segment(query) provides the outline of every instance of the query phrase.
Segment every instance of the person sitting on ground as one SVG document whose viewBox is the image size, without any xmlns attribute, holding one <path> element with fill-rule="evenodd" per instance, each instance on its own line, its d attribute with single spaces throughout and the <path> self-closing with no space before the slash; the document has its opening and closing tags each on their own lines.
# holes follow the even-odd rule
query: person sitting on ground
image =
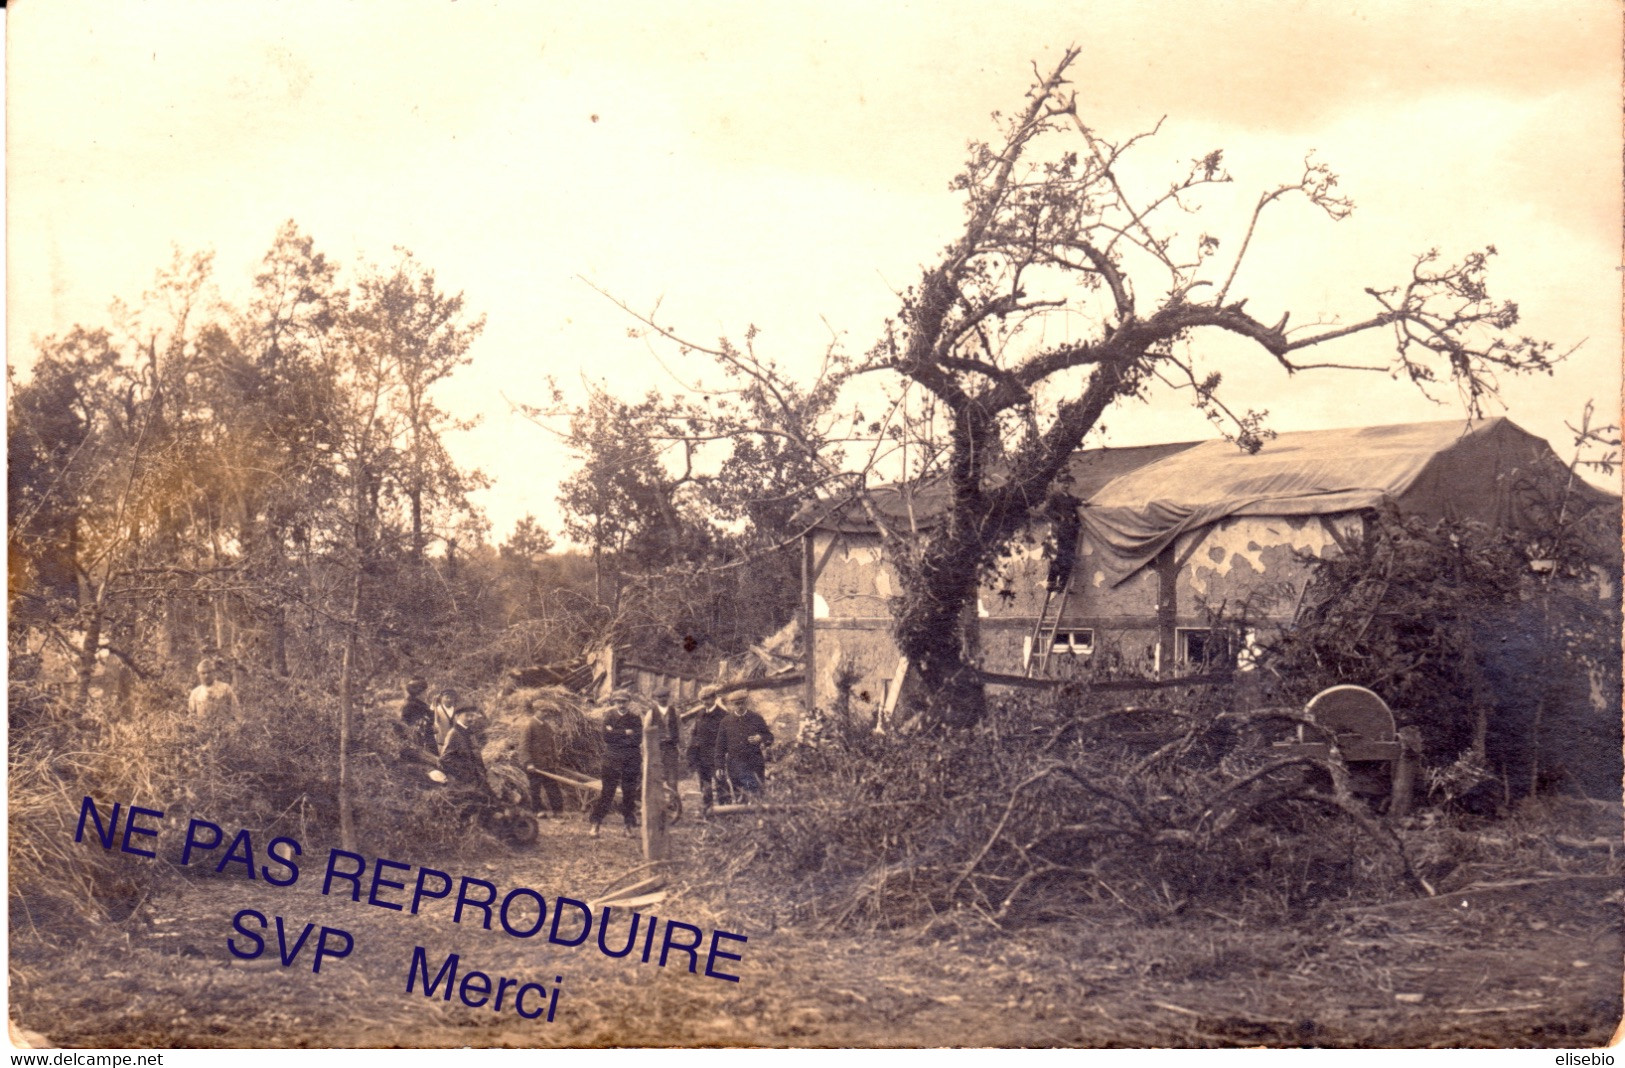
<svg viewBox="0 0 1625 1068">
<path fill-rule="evenodd" d="M 399 713 L 399 722 L 403 736 L 402 759 L 411 762 L 421 762 L 434 756 L 438 752 L 433 710 L 421 699 L 427 688 L 427 681 L 420 676 L 414 676 L 405 683 L 406 696 L 401 705 Z"/>
<path fill-rule="evenodd" d="M 526 707 L 529 714 L 523 726 L 520 749 L 530 787 L 531 800 L 539 819 L 562 816 L 565 808 L 563 793 L 558 783 L 540 772 L 555 770 L 559 766 L 562 744 L 556 710 L 530 701 Z M 545 795 L 548 804 L 544 808 L 540 799 Z"/>
<path fill-rule="evenodd" d="M 729 711 L 718 727 L 716 749 L 716 765 L 724 771 L 736 799 L 747 800 L 761 790 L 765 782 L 765 751 L 773 742 L 773 736 L 763 717 L 752 709 L 749 698 L 744 692 L 735 692 L 726 698 L 725 703 Z"/>
<path fill-rule="evenodd" d="M 701 791 L 702 813 L 707 812 L 713 807 L 715 782 L 717 769 L 716 757 L 717 737 L 719 728 L 726 715 L 726 710 L 720 697 L 713 697 L 697 715 L 687 753 L 689 767 L 697 773 Z"/>
<path fill-rule="evenodd" d="M 486 793 L 492 792 L 481 752 L 486 721 L 483 713 L 472 703 L 462 702 L 454 711 L 451 725 L 441 742 L 439 752 L 440 770 L 454 783 Z"/>
<path fill-rule="evenodd" d="M 221 665 L 214 657 L 207 657 L 200 662 L 196 669 L 200 684 L 190 692 L 188 699 L 188 711 L 195 721 L 213 720 L 234 723 L 240 722 L 240 706 L 232 686 L 221 678 Z"/>
<path fill-rule="evenodd" d="M 631 706 L 631 695 L 625 691 L 614 691 L 604 707 L 602 736 L 604 745 L 600 774 L 602 789 L 589 814 L 592 836 L 597 837 L 619 788 L 621 795 L 620 809 L 628 835 L 635 833 L 641 788 L 641 754 L 642 720 Z"/>
</svg>

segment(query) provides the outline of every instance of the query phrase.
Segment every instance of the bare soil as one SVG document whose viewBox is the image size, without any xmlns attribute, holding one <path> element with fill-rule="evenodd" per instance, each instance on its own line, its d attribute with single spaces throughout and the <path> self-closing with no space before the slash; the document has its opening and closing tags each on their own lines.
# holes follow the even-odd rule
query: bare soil
<svg viewBox="0 0 1625 1068">
<path fill-rule="evenodd" d="M 1611 874 L 1533 873 L 1525 880 L 1467 883 L 1435 898 L 1323 911 L 1294 924 L 1261 927 L 1218 913 L 1191 914 L 1153 925 L 1074 917 L 1007 932 L 970 918 L 945 918 L 923 932 L 818 932 L 770 924 L 755 906 L 772 888 L 755 886 L 709 896 L 676 894 L 650 909 L 661 916 L 748 935 L 734 984 L 636 959 L 608 959 L 591 945 L 569 948 L 481 929 L 475 916 L 453 924 L 450 901 L 432 903 L 416 916 L 320 893 L 326 847 L 307 843 L 299 881 L 286 889 L 238 876 L 172 879 L 125 923 L 88 927 L 70 944 L 40 942 L 13 914 L 10 994 L 13 1019 L 55 1045 L 88 1047 L 981 1046 L 1152 1046 L 1583 1047 L 1607 1044 L 1621 1019 L 1621 879 Z M 594 841 L 580 819 L 545 822 L 538 845 L 521 851 L 489 845 L 462 857 L 400 857 L 452 873 L 586 900 L 641 863 L 636 841 L 611 829 Z M 419 945 L 433 966 L 457 951 L 461 967 L 551 986 L 563 977 L 552 1023 L 405 992 L 408 964 Z M 316 933 L 292 967 L 279 965 L 274 925 L 264 957 L 246 962 L 227 952 L 234 914 L 248 908 L 285 919 L 296 933 L 307 922 L 345 929 L 356 941 L 351 956 L 309 969 Z M 672 832 L 679 862 L 706 826 L 690 819 Z"/>
</svg>

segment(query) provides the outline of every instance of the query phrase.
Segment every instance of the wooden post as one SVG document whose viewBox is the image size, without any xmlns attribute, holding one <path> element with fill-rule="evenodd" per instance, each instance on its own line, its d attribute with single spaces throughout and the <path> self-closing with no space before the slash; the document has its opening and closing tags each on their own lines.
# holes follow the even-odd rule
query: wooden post
<svg viewBox="0 0 1625 1068">
<path fill-rule="evenodd" d="M 665 820 L 664 776 L 663 759 L 660 742 L 663 729 L 657 707 L 652 704 L 643 712 L 642 769 L 642 815 L 641 819 L 643 855 L 646 861 L 659 861 L 667 858 L 668 848 Z"/>
<path fill-rule="evenodd" d="M 1157 617 L 1158 637 L 1155 667 L 1158 675 L 1175 674 L 1178 665 L 1177 636 L 1178 607 L 1177 602 L 1177 579 L 1179 570 L 1174 553 L 1174 545 L 1170 544 L 1154 560 L 1151 565 L 1158 580 Z"/>
<path fill-rule="evenodd" d="M 1393 764 L 1389 817 L 1400 818 L 1410 815 L 1413 800 L 1416 769 L 1422 749 L 1421 733 L 1415 726 L 1407 726 L 1396 732 L 1400 745 L 1400 752 Z"/>
<path fill-rule="evenodd" d="M 618 668 L 616 661 L 615 649 L 612 643 L 608 643 L 602 648 L 597 658 L 597 667 L 604 677 L 597 695 L 597 700 L 605 700 L 616 689 Z"/>
<path fill-rule="evenodd" d="M 804 656 L 803 721 L 814 714 L 817 696 L 816 685 L 815 618 L 814 602 L 816 577 L 814 558 L 814 534 L 809 530 L 803 537 L 802 572 L 803 591 L 802 622 Z"/>
</svg>

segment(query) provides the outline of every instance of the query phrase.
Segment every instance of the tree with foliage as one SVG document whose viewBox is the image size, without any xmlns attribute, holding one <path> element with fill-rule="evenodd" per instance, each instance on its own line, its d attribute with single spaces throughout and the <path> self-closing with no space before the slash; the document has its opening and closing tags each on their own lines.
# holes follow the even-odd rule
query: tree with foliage
<svg viewBox="0 0 1625 1068">
<path fill-rule="evenodd" d="M 681 471 L 668 473 L 660 460 L 660 447 L 646 428 L 668 425 L 670 417 L 659 394 L 652 393 L 633 405 L 594 389 L 587 404 L 571 413 L 566 443 L 582 460 L 581 467 L 562 484 L 560 498 L 565 533 L 589 547 L 594 562 L 596 594 L 599 604 L 613 613 L 619 603 L 623 578 L 627 573 L 664 568 L 682 557 L 703 554 L 703 526 L 685 514 L 684 490 L 695 478 L 690 452 Z"/>
<path fill-rule="evenodd" d="M 385 356 L 392 385 L 387 400 L 391 421 L 392 446 L 399 456 L 399 489 L 408 508 L 410 559 L 421 562 L 427 538 L 426 511 L 441 502 L 466 511 L 466 493 L 486 483 L 483 477 L 460 470 L 445 449 L 443 437 L 446 432 L 471 428 L 471 421 L 456 419 L 434 402 L 432 388 L 469 362 L 468 350 L 484 329 L 484 316 L 465 322 L 463 294 L 447 294 L 437 289 L 434 273 L 417 265 L 410 252 L 398 249 L 401 259 L 389 273 L 373 272 L 359 280 L 350 326 L 366 335 L 368 347 Z"/>
<path fill-rule="evenodd" d="M 785 534 L 795 513 L 818 485 L 846 478 L 838 469 L 840 416 L 833 412 L 838 374 L 825 375 L 812 390 L 796 389 L 755 352 L 753 329 L 740 349 L 724 341 L 713 353 L 725 373 L 722 383 L 677 382 L 669 395 L 652 390 L 635 403 L 591 387 L 587 404 L 563 411 L 570 421 L 566 442 L 582 462 L 561 493 L 566 533 L 591 547 L 607 639 L 637 650 L 640 656 L 681 666 L 697 657 L 738 653 L 791 620 L 799 598 L 799 558 Z"/>
<path fill-rule="evenodd" d="M 1450 263 L 1433 250 L 1417 255 L 1401 282 L 1364 289 L 1372 310 L 1359 321 L 1288 327 L 1290 313 L 1268 323 L 1248 310 L 1241 269 L 1270 208 L 1296 198 L 1336 222 L 1354 211 L 1329 166 L 1308 158 L 1300 175 L 1260 195 L 1243 231 L 1233 240 L 1192 228 L 1205 189 L 1230 181 L 1220 151 L 1209 152 L 1166 181 L 1137 186 L 1131 179 L 1135 153 L 1156 130 L 1115 141 L 1086 122 L 1068 77 L 1079 52 L 1074 47 L 1036 83 L 995 144 L 974 144 L 967 167 L 952 183 L 966 207 L 964 227 L 902 295 L 902 306 L 873 347 L 842 373 L 880 375 L 923 397 L 930 416 L 923 474 L 943 479 L 947 498 L 930 531 L 916 534 L 867 509 L 885 538 L 904 591 L 894 605 L 896 641 L 925 683 L 918 690 L 928 723 L 965 726 L 982 718 L 986 704 L 968 653 L 975 645 L 976 614 L 969 610 L 981 579 L 1051 495 L 1071 455 L 1113 406 L 1164 387 L 1182 390 L 1243 449 L 1257 450 L 1267 433 L 1261 411 L 1232 408 L 1195 346 L 1214 334 L 1240 339 L 1289 372 L 1338 368 L 1394 375 L 1426 389 L 1452 383 L 1473 413 L 1495 392 L 1495 373 L 1547 370 L 1560 356 L 1550 344 L 1517 335 L 1518 306 L 1492 299 L 1485 277 L 1493 246 Z M 698 346 L 651 314 L 638 317 L 658 333 L 713 356 L 769 397 L 789 389 L 782 374 L 728 344 Z M 1310 355 L 1333 342 L 1371 332 L 1389 336 L 1394 354 L 1386 364 L 1350 364 Z M 788 437 L 807 463 L 829 469 L 818 442 Z"/>
<path fill-rule="evenodd" d="M 221 424 L 208 417 L 217 399 L 206 376 L 198 373 L 221 329 L 210 321 L 217 308 L 209 292 L 210 256 L 178 254 L 137 306 L 115 305 L 115 329 L 74 327 L 65 337 L 44 339 L 32 376 L 25 384 L 13 380 L 9 406 L 12 500 L 10 538 L 14 558 L 24 566 L 14 570 L 12 591 L 16 625 L 44 633 L 77 661 L 73 708 L 83 710 L 105 653 L 139 675 L 151 674 L 153 659 L 138 651 L 136 627 L 143 604 L 177 584 L 207 585 L 217 581 L 223 512 L 216 499 L 209 507 L 189 506 L 188 496 L 207 478 L 197 461 L 199 449 L 215 445 Z"/>
<path fill-rule="evenodd" d="M 480 523 L 466 496 L 480 476 L 452 465 L 442 439 L 456 425 L 434 402 L 434 389 L 462 364 L 481 324 L 405 254 L 392 270 L 364 269 L 353 288 L 342 287 L 337 268 L 291 222 L 280 229 L 244 304 L 230 307 L 214 293 L 210 255 L 178 255 L 137 302 L 116 304 L 107 327 L 81 327 L 43 341 L 27 376 L 12 374 L 8 408 L 12 661 L 37 670 L 41 693 L 66 692 L 69 713 L 89 710 L 97 683 L 119 700 L 105 715 L 150 715 L 165 723 L 179 714 L 199 654 L 225 656 L 252 718 L 264 697 L 278 714 L 255 724 L 257 738 L 280 737 L 274 759 L 306 751 L 299 779 L 282 767 L 242 767 L 233 774 L 281 776 L 287 790 L 330 794 L 334 755 L 345 765 L 350 711 L 376 671 L 391 669 L 415 642 L 435 640 L 458 588 L 448 575 L 427 582 L 424 546 L 438 534 L 467 537 Z M 131 674 L 147 685 L 142 701 L 126 700 Z M 432 605 L 422 590 L 445 591 Z M 335 691 L 344 715 L 332 716 Z"/>
<path fill-rule="evenodd" d="M 550 534 L 539 524 L 533 514 L 528 513 L 516 522 L 514 530 L 501 547 L 501 555 L 505 558 L 532 563 L 547 555 L 554 547 L 554 541 Z"/>
<path fill-rule="evenodd" d="M 11 629 L 39 628 L 72 657 L 76 666 L 74 709 L 83 709 L 107 636 L 113 584 L 133 563 L 128 525 L 117 522 L 117 513 L 129 504 L 135 473 L 131 466 L 131 441 L 139 436 L 143 423 L 132 411 L 135 387 L 121 368 L 107 332 L 77 329 L 45 346 L 28 384 L 10 383 L 8 411 L 9 584 Z"/>
</svg>

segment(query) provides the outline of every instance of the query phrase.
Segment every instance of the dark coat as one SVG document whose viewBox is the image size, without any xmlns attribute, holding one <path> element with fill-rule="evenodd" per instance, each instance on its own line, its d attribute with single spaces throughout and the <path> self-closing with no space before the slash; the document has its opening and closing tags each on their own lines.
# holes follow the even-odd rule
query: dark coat
<svg viewBox="0 0 1625 1068">
<path fill-rule="evenodd" d="M 442 771 L 451 779 L 462 785 L 474 787 L 482 791 L 490 789 L 485 767 L 478 742 L 466 729 L 454 725 L 446 735 L 441 745 L 439 762 Z"/>
<path fill-rule="evenodd" d="M 759 778 L 765 777 L 765 748 L 773 742 L 773 736 L 764 719 L 759 713 L 747 710 L 742 714 L 729 714 L 724 717 L 717 732 L 716 755 L 716 766 L 725 769 L 732 776 L 751 771 Z M 750 741 L 750 737 L 757 737 L 758 741 Z"/>
<path fill-rule="evenodd" d="M 719 728 L 727 712 L 719 705 L 714 704 L 705 709 L 696 717 L 687 754 L 689 765 L 696 770 L 715 769 L 717 739 Z"/>
<path fill-rule="evenodd" d="M 660 726 L 659 741 L 661 769 L 668 782 L 675 783 L 683 776 L 680 757 L 681 745 L 681 718 L 679 710 L 675 705 L 657 706 L 657 714 Z"/>
<path fill-rule="evenodd" d="M 660 726 L 660 742 L 662 749 L 676 750 L 680 747 L 681 729 L 681 717 L 678 708 L 674 705 L 667 706 L 657 706 Z"/>
<path fill-rule="evenodd" d="M 408 696 L 402 703 L 399 714 L 399 719 L 405 734 L 408 745 L 429 754 L 435 754 L 437 747 L 433 713 L 429 705 L 416 697 Z"/>
<path fill-rule="evenodd" d="M 545 770 L 556 769 L 560 762 L 561 748 L 558 729 L 555 725 L 533 715 L 524 724 L 521 739 L 520 752 L 526 763 Z"/>
<path fill-rule="evenodd" d="M 603 739 L 607 754 L 637 753 L 640 749 L 643 731 L 642 721 L 637 713 L 626 707 L 612 707 L 605 711 L 603 721 Z"/>
</svg>

